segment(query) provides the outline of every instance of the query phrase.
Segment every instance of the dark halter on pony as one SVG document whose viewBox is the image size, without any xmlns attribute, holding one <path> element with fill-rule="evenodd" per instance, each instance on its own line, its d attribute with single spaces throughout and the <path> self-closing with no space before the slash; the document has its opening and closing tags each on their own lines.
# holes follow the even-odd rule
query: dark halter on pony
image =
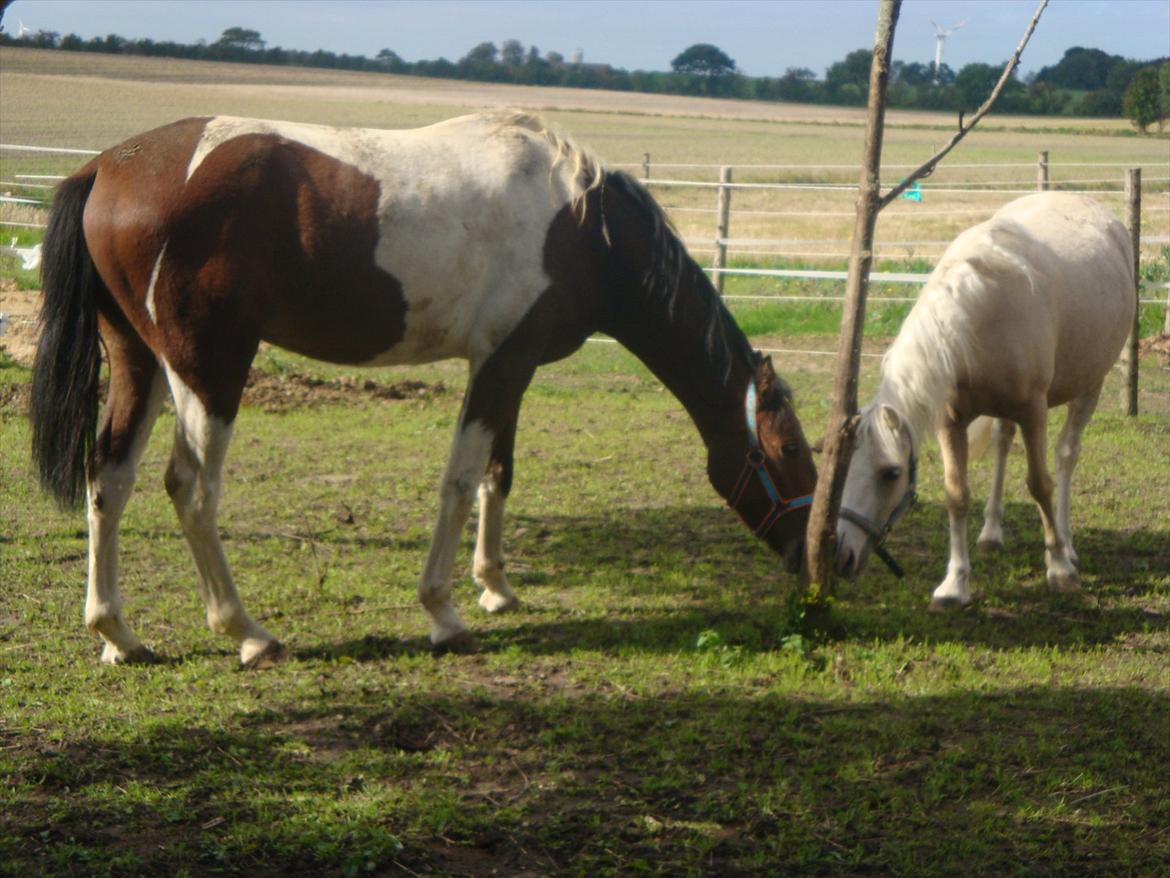
<svg viewBox="0 0 1170 878">
<path fill-rule="evenodd" d="M 738 512 L 738 505 L 754 474 L 771 502 L 771 508 L 752 530 L 758 538 L 764 538 L 785 514 L 812 503 L 813 493 L 786 499 L 781 495 L 765 465 L 763 452 L 759 440 L 756 420 L 757 402 L 757 391 L 754 380 L 749 380 L 745 401 L 745 411 L 749 440 L 749 446 L 743 468 L 728 498 L 728 505 Z"/>
<path fill-rule="evenodd" d="M 874 552 L 897 578 L 904 578 L 904 570 L 882 544 L 899 518 L 917 503 L 918 497 L 916 490 L 917 476 L 917 458 L 912 448 L 909 460 L 909 481 L 907 491 L 889 515 L 884 525 L 880 526 L 865 516 L 842 506 L 839 511 L 839 516 L 854 524 L 867 534 Z"/>
</svg>

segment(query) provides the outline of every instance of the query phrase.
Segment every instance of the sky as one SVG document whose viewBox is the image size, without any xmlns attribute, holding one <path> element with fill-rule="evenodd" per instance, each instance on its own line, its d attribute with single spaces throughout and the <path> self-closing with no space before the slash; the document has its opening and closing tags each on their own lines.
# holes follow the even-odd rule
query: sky
<svg viewBox="0 0 1170 878">
<path fill-rule="evenodd" d="M 791 67 L 806 67 L 822 78 L 827 67 L 855 49 L 872 47 L 877 0 L 16 0 L 5 12 L 3 26 L 12 35 L 21 27 L 77 34 L 85 38 L 109 34 L 190 43 L 202 39 L 213 43 L 228 26 L 258 30 L 269 46 L 372 56 L 387 47 L 409 62 L 442 57 L 455 62 L 479 42 L 512 40 L 569 57 L 579 49 L 586 60 L 633 70 L 668 70 L 672 59 L 692 43 L 713 43 L 729 55 L 746 75 L 778 76 Z M 1026 73 L 1058 62 L 1067 48 L 1080 45 L 1139 60 L 1170 56 L 1170 0 L 1052 0 L 1023 56 L 1021 70 Z M 1001 63 L 1011 56 L 1039 0 L 904 0 L 895 40 L 894 60 L 928 63 L 935 57 L 935 23 L 947 29 L 964 23 L 945 43 L 943 61 L 957 71 L 970 62 Z"/>
</svg>

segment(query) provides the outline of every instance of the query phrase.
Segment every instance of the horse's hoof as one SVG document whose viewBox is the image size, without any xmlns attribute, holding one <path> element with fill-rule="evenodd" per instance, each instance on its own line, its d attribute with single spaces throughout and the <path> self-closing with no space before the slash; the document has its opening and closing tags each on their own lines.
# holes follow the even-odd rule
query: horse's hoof
<svg viewBox="0 0 1170 878">
<path fill-rule="evenodd" d="M 514 594 L 502 594 L 484 590 L 478 600 L 478 604 L 481 608 L 490 613 L 497 613 L 504 612 L 518 608 L 520 603 L 518 597 Z"/>
<path fill-rule="evenodd" d="M 990 553 L 1003 551 L 1004 545 L 1001 540 L 982 539 L 977 542 L 976 548 L 979 552 Z"/>
<path fill-rule="evenodd" d="M 439 642 L 433 643 L 432 648 L 435 655 L 439 656 L 447 654 L 466 655 L 477 653 L 480 649 L 479 641 L 470 631 L 461 630 Z"/>
<path fill-rule="evenodd" d="M 1075 593 L 1081 591 L 1081 585 L 1079 575 L 1075 573 L 1049 573 L 1047 577 L 1049 588 L 1054 591 L 1060 593 Z"/>
<path fill-rule="evenodd" d="M 272 640 L 264 648 L 246 661 L 241 661 L 241 669 L 249 671 L 269 669 L 289 658 L 289 654 L 285 647 L 278 641 Z"/>
<path fill-rule="evenodd" d="M 940 614 L 964 609 L 970 605 L 970 600 L 964 601 L 957 596 L 946 596 L 933 598 L 928 608 L 928 612 L 936 614 Z"/>
</svg>

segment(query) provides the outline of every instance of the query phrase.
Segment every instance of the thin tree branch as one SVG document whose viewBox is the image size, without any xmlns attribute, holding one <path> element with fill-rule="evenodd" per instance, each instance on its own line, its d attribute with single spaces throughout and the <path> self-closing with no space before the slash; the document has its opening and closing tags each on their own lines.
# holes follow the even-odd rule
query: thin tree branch
<svg viewBox="0 0 1170 878">
<path fill-rule="evenodd" d="M 930 175 L 940 160 L 954 148 L 991 108 L 1004 88 L 1019 64 L 1020 58 L 1049 0 L 1041 0 L 1022 38 L 1013 55 L 1006 65 L 997 83 L 989 96 L 964 125 L 963 115 L 960 111 L 958 131 L 944 147 L 881 198 L 878 205 L 879 210 L 886 207 L 905 191 L 917 180 Z"/>
</svg>

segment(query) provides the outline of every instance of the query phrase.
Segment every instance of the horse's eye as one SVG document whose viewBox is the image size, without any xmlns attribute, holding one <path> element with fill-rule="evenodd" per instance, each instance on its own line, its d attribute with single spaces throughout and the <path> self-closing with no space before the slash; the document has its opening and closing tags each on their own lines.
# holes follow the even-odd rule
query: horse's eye
<svg viewBox="0 0 1170 878">
<path fill-rule="evenodd" d="M 793 456 L 798 455 L 800 449 L 798 443 L 789 443 L 783 445 L 781 449 L 782 455 L 787 456 Z"/>
<path fill-rule="evenodd" d="M 902 473 L 901 467 L 895 466 L 891 466 L 882 469 L 880 474 L 882 479 L 887 482 L 893 482 L 898 480 Z"/>
</svg>

